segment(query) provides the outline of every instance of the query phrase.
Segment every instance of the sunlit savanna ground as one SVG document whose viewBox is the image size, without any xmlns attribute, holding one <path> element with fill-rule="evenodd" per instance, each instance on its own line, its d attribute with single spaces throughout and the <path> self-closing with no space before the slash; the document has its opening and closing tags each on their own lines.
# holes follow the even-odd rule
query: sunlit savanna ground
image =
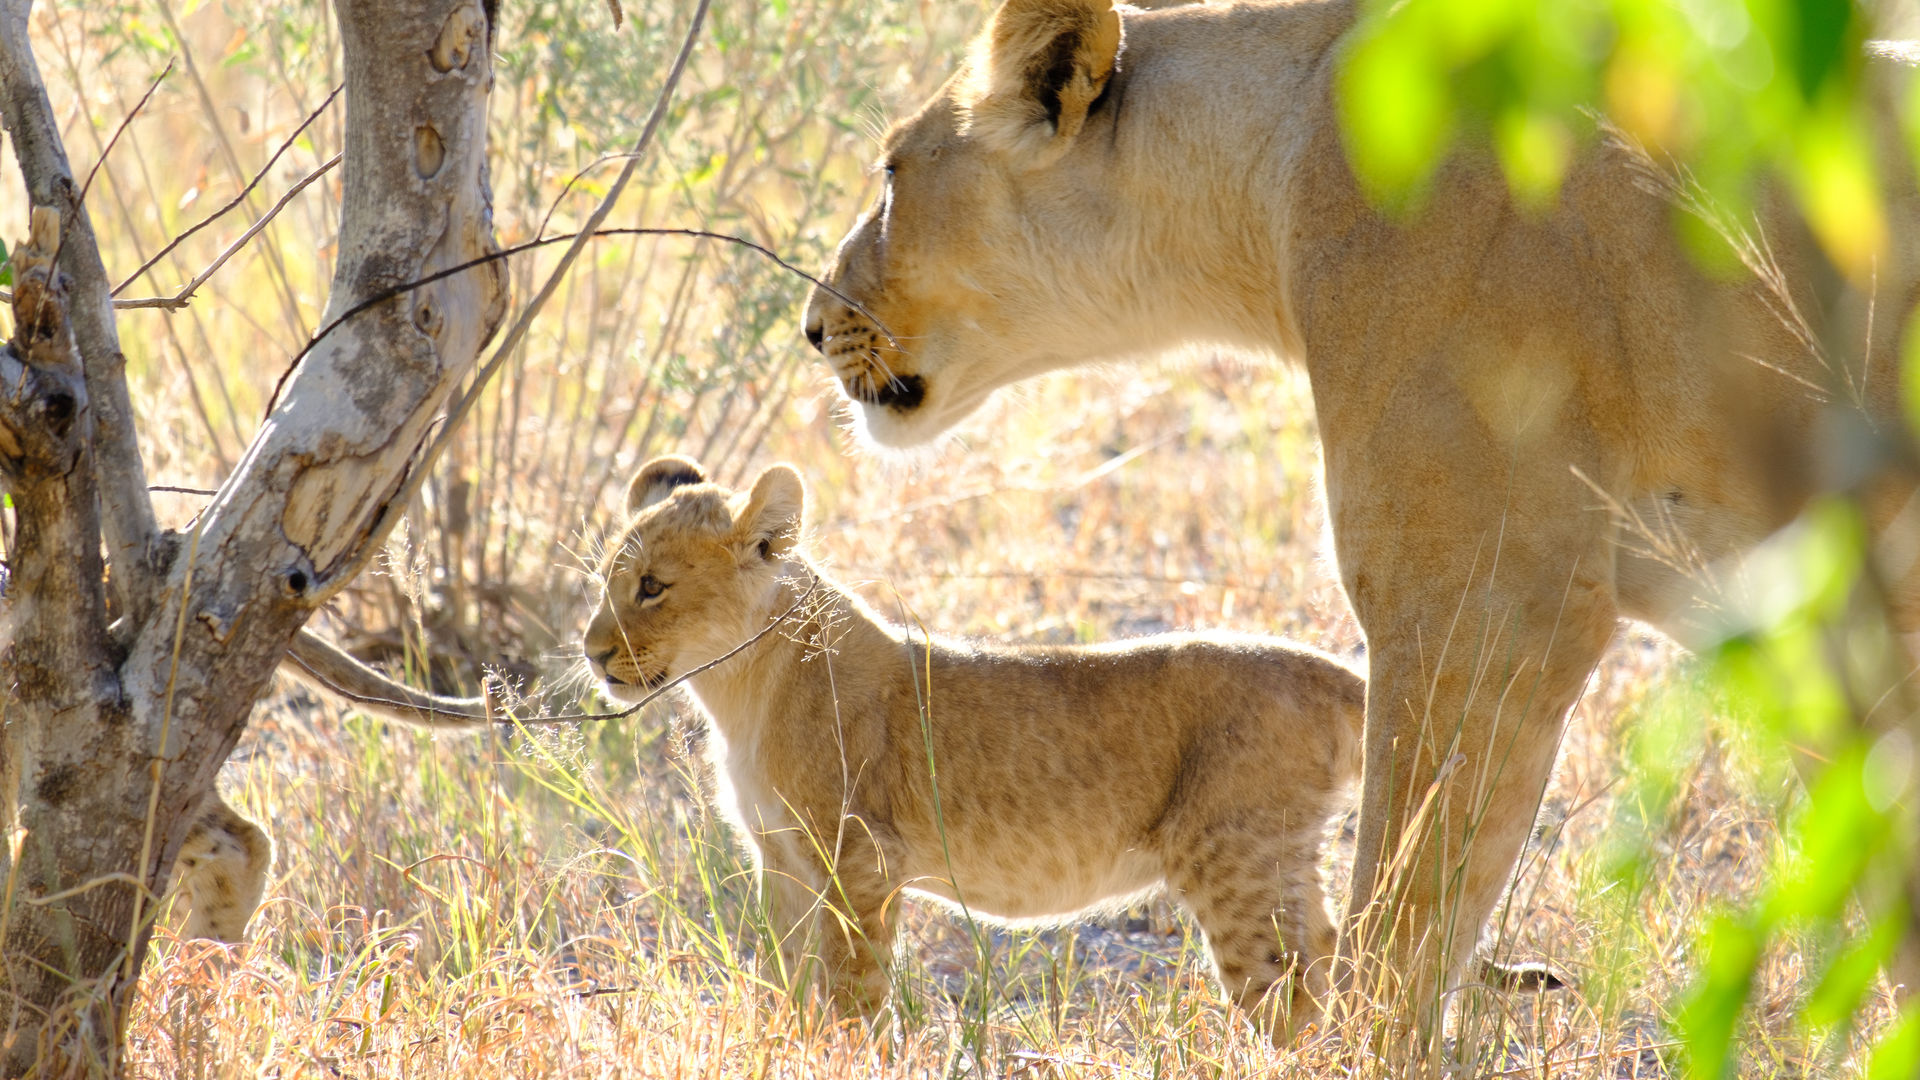
<svg viewBox="0 0 1920 1080">
<path fill-rule="evenodd" d="M 235 804 L 275 834 L 277 865 L 250 944 L 231 953 L 162 933 L 130 1035 L 138 1074 L 157 1077 L 459 1077 L 797 1075 L 1332 1075 L 1343 1033 L 1313 1030 L 1294 1052 L 1267 1051 L 1216 1003 L 1193 928 L 1163 904 L 1038 935 L 989 931 L 917 906 L 903 956 L 901 1041 L 884 1059 L 852 1029 L 805 1019 L 752 976 L 759 939 L 742 858 L 696 796 L 685 705 L 528 736 L 432 738 L 367 721 L 287 686 L 262 706 L 225 777 Z M 946 631 L 1017 641 L 1095 640 L 1180 626 L 1281 632 L 1363 663 L 1359 634 L 1336 585 L 1317 500 L 1315 427 L 1304 381 L 1286 370 L 1209 357 L 1045 381 L 1008 396 L 946 446 L 904 459 L 854 449 L 830 381 L 798 340 L 803 284 L 736 250 L 674 239 L 603 241 L 560 292 L 418 505 L 385 565 L 330 611 L 321 629 L 414 678 L 469 690 L 479 662 L 542 677 L 558 710 L 585 690 L 573 641 L 595 591 L 587 569 L 629 473 L 653 453 L 690 452 L 731 483 L 776 460 L 796 462 L 811 484 L 813 554 L 878 605 Z M 1758 753 L 1686 685 L 1685 664 L 1669 645 L 1625 632 L 1577 710 L 1502 932 L 1502 947 L 1571 972 L 1580 988 L 1544 1001 L 1465 993 L 1476 1075 L 1659 1076 L 1674 1068 L 1672 1017 L 1704 918 L 1757 890 L 1799 794 L 1786 763 Z M 816 268 L 870 191 L 864 170 L 874 127 L 936 82 L 983 11 L 978 5 L 724 0 L 653 155 L 611 221 L 736 231 Z M 238 191 L 335 83 L 339 62 L 323 5 L 41 2 L 34 37 L 77 168 L 85 170 L 169 55 L 182 62 L 123 136 L 88 199 L 116 278 Z M 316 325 L 330 275 L 337 176 L 311 187 L 181 312 L 128 311 L 120 320 L 153 483 L 210 488 L 238 458 L 287 359 Z M 493 112 L 493 180 L 502 239 L 528 238 L 573 171 L 632 139 L 691 5 L 628 3 L 624 30 L 587 0 L 506 3 Z M 1764 967 L 1741 1070 L 1751 1076 L 1851 1073 L 1860 1048 L 1844 1033 L 1810 1037 L 1793 1021 L 1816 945 L 1792 941 Z M 125 295 L 170 292 L 341 144 L 337 103 L 289 151 L 243 208 L 191 240 Z M 584 215 L 613 172 L 599 168 L 560 206 L 556 229 Z M 185 524 L 203 498 L 157 494 L 168 524 Z M 526 296 L 549 263 L 515 263 L 516 295 Z M 0 200 L 2 235 L 22 234 L 23 207 Z"/>
</svg>

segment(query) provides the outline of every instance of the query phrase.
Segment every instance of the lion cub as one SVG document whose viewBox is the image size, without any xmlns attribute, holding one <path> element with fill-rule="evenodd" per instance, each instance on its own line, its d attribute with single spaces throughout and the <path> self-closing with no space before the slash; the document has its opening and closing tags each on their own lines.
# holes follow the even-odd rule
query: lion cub
<svg viewBox="0 0 1920 1080">
<path fill-rule="evenodd" d="M 646 464 L 628 490 L 629 524 L 603 566 L 604 600 L 585 633 L 584 654 L 613 697 L 627 702 L 739 649 L 686 684 L 710 720 L 716 800 L 758 864 L 788 974 L 808 955 L 821 958 L 834 1003 L 872 1015 L 885 1003 L 901 888 L 1005 922 L 1052 923 L 1165 886 L 1202 927 L 1221 984 L 1278 1039 L 1315 1005 L 1335 943 L 1318 864 L 1328 823 L 1359 766 L 1364 680 L 1325 655 L 1271 638 L 1223 634 L 1169 634 L 1095 647 L 1001 647 L 924 636 L 890 624 L 808 562 L 798 548 L 805 489 L 793 467 L 771 466 L 743 493 L 708 482 L 696 462 L 668 456 Z"/>
</svg>

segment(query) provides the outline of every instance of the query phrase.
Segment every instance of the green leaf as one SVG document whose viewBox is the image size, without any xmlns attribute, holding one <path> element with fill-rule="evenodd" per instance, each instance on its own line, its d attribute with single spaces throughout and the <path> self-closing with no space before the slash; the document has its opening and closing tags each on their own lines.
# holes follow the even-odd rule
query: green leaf
<svg viewBox="0 0 1920 1080">
<path fill-rule="evenodd" d="M 1832 920 L 1842 915 L 1852 890 L 1887 839 L 1890 826 L 1887 816 L 1874 810 L 1867 797 L 1863 774 L 1869 756 L 1863 742 L 1858 741 L 1829 764 L 1809 792 L 1807 809 L 1798 829 L 1798 852 L 1785 872 L 1777 878 L 1764 909 L 1777 921 Z"/>
<path fill-rule="evenodd" d="M 1689 1075 L 1697 1080 L 1717 1080 L 1731 1072 L 1733 1035 L 1742 1010 L 1750 994 L 1753 976 L 1759 961 L 1764 934 L 1761 927 L 1720 916 L 1706 933 L 1704 966 L 1699 983 L 1689 995 L 1678 1017 L 1678 1025 L 1685 1034 L 1689 1058 Z"/>
<path fill-rule="evenodd" d="M 1904 1080 L 1920 1074 L 1920 1001 L 1908 1005 L 1896 1026 L 1885 1035 L 1871 1057 L 1867 1074 L 1869 1080 Z"/>
<path fill-rule="evenodd" d="M 4 241 L 0 241 L 0 286 L 11 286 L 13 279 L 10 255 Z"/>
<path fill-rule="evenodd" d="M 1798 32 L 1787 35 L 1795 75 L 1803 97 L 1809 102 L 1814 101 L 1835 69 L 1849 59 L 1854 11 L 1852 0 L 1792 0 Z"/>
<path fill-rule="evenodd" d="M 1427 41 L 1388 21 L 1378 33 L 1356 44 L 1341 74 L 1340 110 L 1356 172 L 1374 197 L 1389 206 L 1408 208 L 1438 163 L 1452 136 L 1453 104 L 1445 74 L 1435 63 Z"/>
<path fill-rule="evenodd" d="M 1815 1027 L 1830 1028 L 1850 1018 L 1877 981 L 1881 966 L 1900 944 L 1905 928 L 1905 912 L 1901 911 L 1878 920 L 1868 936 L 1834 958 L 1807 1003 L 1803 1016 L 1806 1023 Z"/>
<path fill-rule="evenodd" d="M 1572 153 L 1572 137 L 1563 124 L 1546 112 L 1510 107 L 1501 114 L 1495 130 L 1496 149 L 1510 188 L 1521 205 L 1537 210 L 1546 208 L 1554 199 Z"/>
<path fill-rule="evenodd" d="M 1793 176 L 1799 200 L 1823 248 L 1839 268 L 1860 284 L 1870 281 L 1887 245 L 1887 229 L 1871 145 L 1857 118 L 1835 102 L 1807 116 L 1797 125 L 1793 159 Z"/>
</svg>

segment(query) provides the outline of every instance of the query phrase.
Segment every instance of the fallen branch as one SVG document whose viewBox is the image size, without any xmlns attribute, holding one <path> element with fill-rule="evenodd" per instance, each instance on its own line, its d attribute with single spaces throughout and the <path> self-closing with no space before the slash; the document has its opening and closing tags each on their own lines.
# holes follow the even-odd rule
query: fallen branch
<svg viewBox="0 0 1920 1080">
<path fill-rule="evenodd" d="M 496 701 L 490 691 L 473 698 L 451 698 L 420 691 L 385 676 L 306 627 L 299 630 L 287 652 L 293 663 L 282 668 L 324 693 L 350 701 L 379 716 L 415 726 L 440 730 L 473 730 L 497 719 Z"/>
<path fill-rule="evenodd" d="M 322 692 L 362 707 L 369 713 L 411 725 L 441 730 L 472 730 L 491 723 L 509 727 L 541 726 L 572 722 L 613 720 L 629 717 L 692 677 L 717 667 L 767 636 L 796 612 L 819 588 L 817 575 L 796 602 L 752 636 L 720 656 L 661 684 L 639 701 L 615 713 L 569 713 L 516 716 L 494 697 L 491 685 L 477 698 L 446 698 L 406 686 L 369 667 L 310 630 L 303 628 L 287 650 L 292 664 L 282 667 Z"/>
</svg>

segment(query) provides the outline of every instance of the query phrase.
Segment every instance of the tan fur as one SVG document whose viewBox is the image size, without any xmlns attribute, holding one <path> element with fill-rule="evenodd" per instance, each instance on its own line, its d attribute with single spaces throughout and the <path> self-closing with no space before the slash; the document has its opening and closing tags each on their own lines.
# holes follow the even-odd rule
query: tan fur
<svg viewBox="0 0 1920 1080">
<path fill-rule="evenodd" d="M 1055 922 L 1166 885 L 1205 931 L 1221 982 L 1235 1001 L 1269 1023 L 1264 1004 L 1297 1021 L 1314 1007 L 1335 942 L 1318 865 L 1328 821 L 1357 770 L 1364 681 L 1325 655 L 1274 639 L 1220 634 L 1174 634 L 1092 647 L 1007 648 L 926 637 L 890 624 L 808 562 L 796 545 L 804 497 L 799 475 L 784 465 L 766 470 L 747 494 L 702 481 L 694 464 L 676 457 L 648 464 L 630 490 L 634 516 L 604 567 L 605 599 L 585 634 L 584 651 L 613 696 L 627 701 L 721 656 L 787 615 L 771 633 L 686 684 L 709 719 L 718 803 L 759 864 L 789 978 L 809 955 L 822 957 L 835 1002 L 871 1013 L 884 1003 L 901 890 L 962 905 L 972 914 L 1012 922 Z"/>
<path fill-rule="evenodd" d="M 205 796 L 175 862 L 172 875 L 175 888 L 189 900 L 189 916 L 182 930 L 186 936 L 235 943 L 245 940 L 245 929 L 264 894 L 273 854 L 272 839 L 255 824 L 239 814 L 215 791 Z M 295 644 L 283 669 L 314 689 L 332 696 L 344 696 L 364 712 L 413 727 L 439 731 L 476 731 L 487 724 L 488 698 L 458 699 L 441 697 L 394 682 L 323 639 L 303 631 L 303 639 Z"/>
<path fill-rule="evenodd" d="M 1704 576 L 1788 522 L 1824 483 L 1864 490 L 1900 620 L 1920 625 L 1920 532 L 1897 516 L 1915 489 L 1910 478 L 1872 476 L 1871 431 L 1899 432 L 1899 346 L 1916 289 L 1915 199 L 1903 147 L 1889 141 L 1880 159 L 1895 170 L 1891 246 L 1875 265 L 1875 297 L 1838 286 L 1815 297 L 1806 230 L 1774 207 L 1761 226 L 1728 229 L 1746 271 L 1708 276 L 1674 238 L 1687 191 L 1620 140 L 1599 139 L 1573 163 L 1556 204 L 1537 214 L 1516 208 L 1490 156 L 1464 149 L 1433 179 L 1425 213 L 1396 224 L 1368 205 L 1343 154 L 1332 90 L 1341 43 L 1356 18 L 1352 2 L 1224 3 L 1119 11 L 1120 43 L 1096 104 L 1051 126 L 1037 115 L 1036 57 L 1072 54 L 1064 86 L 1099 70 L 1084 29 L 1108 13 L 1104 0 L 1007 0 L 967 67 L 884 139 L 888 188 L 842 243 L 827 283 L 811 300 L 806 331 L 839 376 L 868 437 L 889 446 L 925 442 L 966 416 L 997 388 L 1053 368 L 1186 346 L 1220 345 L 1305 365 L 1324 445 L 1325 490 L 1342 580 L 1371 647 L 1362 813 L 1352 915 L 1390 974 L 1367 972 L 1366 988 L 1409 986 L 1427 1003 L 1469 957 L 1529 832 L 1568 711 L 1623 615 L 1697 638 Z M 982 124 L 980 102 L 1025 84 L 1032 99 L 1016 123 Z M 1402 841 L 1414 813 L 1430 828 Z M 1828 360 L 1808 343 L 1837 344 Z"/>
<path fill-rule="evenodd" d="M 272 860 L 272 841 L 265 832 L 232 809 L 216 792 L 207 797 L 176 859 L 174 877 L 178 887 L 187 898 L 191 909 L 183 930 L 186 936 L 235 943 L 245 940 L 245 928 L 262 899 Z"/>
</svg>

